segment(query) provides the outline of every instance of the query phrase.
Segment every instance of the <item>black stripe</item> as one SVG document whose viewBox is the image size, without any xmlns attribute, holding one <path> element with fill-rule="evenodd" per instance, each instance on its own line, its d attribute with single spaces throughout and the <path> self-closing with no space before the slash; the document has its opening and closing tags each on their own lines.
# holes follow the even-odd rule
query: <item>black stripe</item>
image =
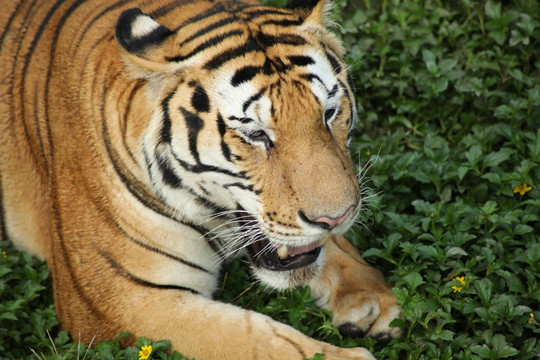
<svg viewBox="0 0 540 360">
<path fill-rule="evenodd" d="M 224 137 L 226 133 L 226 125 L 221 114 L 218 113 L 217 122 L 218 127 L 218 131 L 220 135 L 221 141 L 221 147 L 223 155 L 227 161 L 231 162 L 231 152 L 229 147 L 226 142 L 225 143 Z"/>
<path fill-rule="evenodd" d="M 23 78 L 21 84 L 21 107 L 20 112 L 24 117 L 25 111 L 25 104 L 24 97 L 26 85 L 26 78 L 29 74 L 28 67 L 31 59 L 42 36 L 46 26 L 47 26 L 54 14 L 62 4 L 64 0 L 58 0 L 49 10 L 45 18 L 39 26 L 29 47 L 26 55 L 23 59 L 23 72 L 22 70 Z M 39 116 L 34 112 L 34 119 L 40 147 L 48 177 L 49 168 L 48 160 L 44 153 L 44 145 L 40 129 Z M 51 64 L 49 63 L 49 67 L 46 75 L 45 94 L 44 98 L 47 103 L 47 98 Z M 48 123 L 48 117 L 47 119 L 46 134 L 49 141 L 51 152 L 51 159 L 53 154 L 53 146 L 51 141 L 50 130 Z M 50 62 L 52 59 L 52 55 L 53 51 L 51 46 L 51 57 Z M 46 104 L 45 113 L 47 117 L 47 106 Z M 34 111 L 36 111 L 38 107 L 34 106 Z M 19 50 L 22 43 L 21 41 L 19 45 Z M 58 34 L 56 32 L 55 42 Z M 27 132 L 26 125 L 24 130 Z"/>
<path fill-rule="evenodd" d="M 98 318 L 104 321 L 110 322 L 106 313 L 102 312 L 95 306 L 93 301 L 87 296 L 83 290 L 89 288 L 86 286 L 82 286 L 76 277 L 74 271 L 62 233 L 62 227 L 60 214 L 58 208 L 58 198 L 55 184 L 53 179 L 53 183 L 51 189 L 51 198 L 53 199 L 52 214 L 50 213 L 51 217 L 54 218 L 55 228 L 58 241 L 60 245 L 61 257 L 66 261 L 61 263 L 57 258 L 60 254 L 58 251 L 52 251 L 52 263 L 54 268 L 58 268 L 58 264 L 63 263 L 67 269 L 67 271 L 62 271 L 63 277 L 67 272 L 67 276 L 72 280 L 67 282 L 74 288 L 76 294 L 86 305 L 87 309 L 93 318 Z M 55 309 L 59 317 L 61 316 L 63 309 L 59 307 Z M 57 270 L 53 270 L 53 279 L 54 277 Z"/>
<path fill-rule="evenodd" d="M 254 190 L 254 189 L 253 185 L 247 185 L 240 183 L 231 183 L 223 185 L 226 188 L 233 187 L 237 187 L 254 193 L 257 195 L 261 193 L 263 191 L 259 190 Z"/>
<path fill-rule="evenodd" d="M 160 131 L 160 142 L 170 143 L 172 138 L 171 131 L 171 120 L 169 112 L 169 103 L 171 99 L 175 94 L 176 90 L 175 90 L 168 94 L 166 98 L 162 101 L 161 106 L 163 114 L 163 120 L 162 127 Z"/>
<path fill-rule="evenodd" d="M 128 3 L 132 1 L 133 0 L 122 0 L 106 8 L 94 17 L 88 24 L 85 28 L 81 35 L 77 40 L 74 45 L 74 51 L 75 53 L 82 42 L 82 41 L 88 32 L 96 22 L 113 10 L 117 9 Z M 92 49 L 94 48 L 96 47 L 92 47 Z"/>
<path fill-rule="evenodd" d="M 167 4 L 160 7 L 150 12 L 149 13 L 150 16 L 155 19 L 166 15 L 172 11 L 180 7 L 189 4 L 187 3 L 192 3 L 195 1 L 184 0 L 182 1 L 172 1 Z"/>
<path fill-rule="evenodd" d="M 168 289 L 184 291 L 188 291 L 194 294 L 200 295 L 200 293 L 193 289 L 186 287 L 177 285 L 163 284 L 157 284 L 141 279 L 130 273 L 112 258 L 113 257 L 101 249 L 97 249 L 98 253 L 103 257 L 104 257 L 109 264 L 111 268 L 115 270 L 117 274 L 133 282 L 143 286 L 160 289 Z"/>
<path fill-rule="evenodd" d="M 335 73 L 340 74 L 342 71 L 342 67 L 338 60 L 327 50 L 325 50 L 325 54 L 333 69 Z"/>
<path fill-rule="evenodd" d="M 184 117 L 188 130 L 188 136 L 189 148 L 191 153 L 197 164 L 200 164 L 200 159 L 197 146 L 198 136 L 204 125 L 203 120 L 198 116 L 190 112 L 184 108 L 180 106 L 180 111 Z"/>
<path fill-rule="evenodd" d="M 307 11 L 311 12 L 314 8 L 321 0 L 289 0 L 286 6 L 287 9 L 295 9 Z"/>
<path fill-rule="evenodd" d="M 179 188 L 183 186 L 182 181 L 176 174 L 167 161 L 159 161 L 158 166 L 161 172 L 162 176 L 162 181 L 167 185 L 174 188 Z"/>
<path fill-rule="evenodd" d="M 334 114 L 335 114 L 336 110 L 336 108 L 332 108 L 327 110 L 324 112 L 324 119 L 325 123 L 328 123 L 331 119 Z"/>
<path fill-rule="evenodd" d="M 354 99 L 354 97 L 353 95 L 347 86 L 338 78 L 337 80 L 339 84 L 340 87 L 344 90 L 345 94 L 345 96 L 347 96 L 351 102 L 352 104 L 352 99 Z M 351 113 L 352 115 L 352 112 Z"/>
<path fill-rule="evenodd" d="M 307 41 L 302 37 L 298 35 L 294 34 L 282 34 L 274 35 L 266 34 L 262 32 L 258 32 L 256 36 L 257 41 L 263 49 L 274 46 L 279 45 L 291 45 L 298 46 L 307 44 Z"/>
<path fill-rule="evenodd" d="M 213 274 L 212 272 L 196 264 L 160 249 L 145 243 L 130 236 L 124 230 L 119 224 L 116 224 L 119 230 L 123 232 L 127 238 L 136 244 L 146 249 L 165 256 L 192 268 L 202 271 L 209 274 Z"/>
<path fill-rule="evenodd" d="M 19 92 L 14 91 L 15 87 L 13 85 L 13 75 L 18 61 L 11 61 L 10 66 L 11 70 L 5 69 L 1 69 L 6 73 L 12 73 L 6 90 L 11 94 L 12 99 L 19 98 L 20 100 L 22 122 L 25 138 L 30 139 L 28 122 L 33 120 L 38 139 L 41 158 L 45 164 L 44 169 L 46 174 L 45 178 L 47 178 L 49 174 L 49 169 L 47 165 L 47 158 L 45 154 L 43 143 L 40 132 L 39 119 L 36 112 L 37 108 L 36 106 L 33 107 L 34 115 L 25 117 L 25 106 L 26 102 L 24 98 L 25 92 L 25 86 L 24 77 Z M 19 59 L 23 57 L 21 54 L 21 49 L 23 45 L 23 40 L 28 30 L 28 22 L 33 20 L 30 15 L 34 9 L 35 0 L 34 0 L 27 10 L 23 17 L 26 21 L 23 23 L 18 25 L 15 44 L 16 48 L 13 59 Z M 8 22 L 0 40 L 0 49 L 2 53 L 6 50 L 1 47 L 3 43 L 5 35 L 11 30 L 10 26 L 22 3 L 19 3 Z M 10 104 L 10 115 L 16 117 L 15 112 L 13 111 L 14 105 L 13 100 Z M 37 99 L 40 93 L 34 92 L 34 103 L 37 103 Z M 22 75 L 25 77 L 27 74 L 26 72 Z M 25 61 L 29 60 L 25 57 Z"/>
<path fill-rule="evenodd" d="M 253 95 L 247 100 L 243 103 L 243 112 L 245 113 L 246 111 L 252 103 L 260 99 L 265 91 L 266 91 L 266 88 L 264 88 L 256 94 Z"/>
<path fill-rule="evenodd" d="M 328 95 L 330 92 L 330 91 L 326 85 L 320 77 L 314 74 L 310 73 L 311 74 L 304 74 L 300 75 L 300 77 L 305 79 L 311 82 L 311 81 L 316 80 L 321 83 Z"/>
<path fill-rule="evenodd" d="M 301 355 L 301 359 L 306 359 L 308 356 L 300 345 L 288 337 L 282 335 L 277 332 L 277 329 L 273 328 L 272 327 L 273 333 L 276 337 L 281 338 L 284 342 L 288 343 L 294 347 L 299 353 Z"/>
<path fill-rule="evenodd" d="M 257 6 L 258 9 L 250 10 L 246 10 L 245 13 L 254 17 L 260 17 L 268 15 L 273 16 L 277 16 L 275 15 L 282 16 L 295 16 L 289 11 L 276 8 Z"/>
<path fill-rule="evenodd" d="M 198 186 L 199 190 L 203 192 L 205 195 L 210 196 L 211 196 L 211 195 L 210 191 L 205 188 L 205 187 L 200 184 L 198 184 Z"/>
<path fill-rule="evenodd" d="M 241 118 L 234 116 L 229 116 L 228 120 L 232 120 L 241 122 L 242 124 L 246 124 L 253 123 L 254 121 L 253 119 L 245 117 L 239 117 Z"/>
<path fill-rule="evenodd" d="M 236 22 L 239 20 L 233 17 L 227 17 L 229 18 L 222 19 L 203 28 L 199 30 L 186 39 L 182 41 L 182 46 L 184 46 L 188 43 L 199 37 L 203 36 L 216 29 L 225 25 Z"/>
<path fill-rule="evenodd" d="M 315 64 L 315 61 L 311 57 L 303 55 L 292 55 L 287 57 L 289 61 L 293 64 L 297 66 L 306 66 L 308 65 Z"/>
<path fill-rule="evenodd" d="M 227 62 L 249 53 L 260 50 L 260 49 L 253 41 L 249 41 L 244 44 L 232 49 L 220 53 L 203 65 L 203 69 L 208 70 L 215 70 Z"/>
<path fill-rule="evenodd" d="M 353 79 L 350 73 L 348 73 L 347 79 L 347 83 L 350 88 L 350 89 L 353 93 L 355 92 L 355 88 Z"/>
<path fill-rule="evenodd" d="M 226 7 L 225 9 L 224 3 L 220 2 L 205 11 L 198 14 L 192 17 L 187 20 L 176 29 L 174 30 L 178 31 L 182 28 L 202 20 L 208 19 L 210 17 L 214 15 L 226 12 Z"/>
<path fill-rule="evenodd" d="M 217 4 L 203 12 L 200 13 L 187 20 L 175 30 L 179 30 L 187 26 L 195 23 L 199 21 L 207 19 L 214 15 L 219 14 L 228 13 L 234 15 L 239 12 L 246 9 L 257 7 L 261 7 L 261 5 L 245 4 L 235 4 L 234 8 L 230 9 L 225 7 L 226 4 L 231 6 L 230 2 L 218 2 Z"/>
<path fill-rule="evenodd" d="M 202 164 L 191 165 L 180 159 L 173 151 L 170 144 L 163 143 L 163 146 L 168 146 L 174 160 L 176 160 L 185 170 L 197 173 L 201 173 L 207 171 L 212 171 L 224 173 L 224 172 L 233 177 L 232 173 L 226 170 L 215 167 Z M 187 186 L 183 186 L 183 190 L 189 193 L 199 205 L 215 212 L 224 212 L 228 210 L 207 199 L 196 193 L 195 190 Z M 190 222 L 188 222 L 183 219 L 180 223 L 189 226 L 193 228 L 202 234 L 205 234 L 209 231 L 201 227 Z M 170 163 L 171 161 L 165 152 L 161 151 L 158 155 L 157 159 L 159 163 Z M 237 177 L 246 178 L 243 172 Z M 149 163 L 148 157 L 146 156 L 147 163 Z M 208 242 L 210 240 L 205 238 Z"/>
<path fill-rule="evenodd" d="M 10 28 L 14 18 L 20 9 L 23 2 L 19 2 L 16 7 L 12 14 L 10 16 L 4 28 L 0 37 L 0 44 L 4 44 L 4 39 Z M 36 0 L 34 0 L 30 6 L 29 7 L 29 12 L 33 7 L 34 5 Z M 26 19 L 29 17 L 25 16 L 24 18 Z"/>
<path fill-rule="evenodd" d="M 232 78 L 231 83 L 234 87 L 236 87 L 245 82 L 249 81 L 258 74 L 262 70 L 260 67 L 256 66 L 246 66 L 242 68 L 237 70 Z"/>
<path fill-rule="evenodd" d="M 245 145 L 252 145 L 246 141 L 242 136 L 235 134 L 230 135 L 237 140 L 241 142 Z"/>
<path fill-rule="evenodd" d="M 337 93 L 339 88 L 337 84 L 335 84 L 333 88 L 328 93 L 328 97 L 330 98 L 334 97 Z"/>
<path fill-rule="evenodd" d="M 260 23 L 259 26 L 273 25 L 281 27 L 298 26 L 302 24 L 304 22 L 300 19 L 271 19 Z"/>
<path fill-rule="evenodd" d="M 124 185 L 133 196 L 142 204 L 147 208 L 165 217 L 189 226 L 189 225 L 179 221 L 167 207 L 158 199 L 146 190 L 145 186 L 127 169 L 126 169 L 120 165 L 119 156 L 113 148 L 109 138 L 106 123 L 106 119 L 103 114 L 101 114 L 103 122 L 102 127 L 102 134 L 106 151 L 115 171 Z"/>
<path fill-rule="evenodd" d="M 354 116 L 355 98 L 354 93 L 351 93 L 352 89 L 350 91 L 340 79 L 338 79 L 338 82 L 341 87 L 344 91 L 345 92 L 345 96 L 349 99 L 349 107 L 351 119 L 351 123 L 349 128 L 348 139 L 349 142 L 352 137 L 353 129 L 354 129 L 354 125 L 352 120 Z M 349 81 L 352 81 L 352 78 L 350 76 L 346 79 Z"/>
<path fill-rule="evenodd" d="M 185 219 L 180 220 L 176 219 L 171 215 L 169 217 L 186 226 L 188 226 L 200 233 L 203 238 L 205 239 L 208 244 L 215 252 L 220 251 L 220 249 L 215 247 L 215 245 L 210 238 L 209 240 L 206 235 L 210 231 L 203 227 Z M 188 192 L 198 202 L 200 206 L 205 207 L 215 212 L 223 212 L 227 210 L 208 200 L 203 198 L 192 189 L 188 187 L 184 187 L 183 190 Z M 160 153 L 157 158 L 158 163 L 170 162 L 170 160 L 166 157 L 164 153 Z M 145 159 L 146 162 L 149 167 L 150 161 L 148 154 L 144 151 Z M 169 146 L 171 144 L 163 144 Z"/>
<path fill-rule="evenodd" d="M 224 174 L 229 176 L 238 178 L 247 179 L 245 172 L 235 173 L 225 169 L 220 168 L 216 166 L 209 165 L 198 163 L 196 165 L 192 165 L 186 162 L 181 159 L 176 155 L 171 146 L 171 151 L 174 158 L 185 170 L 196 173 L 210 172 L 214 172 Z M 170 147 L 170 144 L 167 145 Z"/>
<path fill-rule="evenodd" d="M 144 88 L 145 80 L 139 80 L 136 84 L 131 90 L 126 100 L 127 104 L 124 110 L 124 118 L 122 119 L 123 123 L 122 134 L 122 143 L 124 147 L 129 153 L 132 160 L 136 163 L 137 161 L 131 149 L 127 144 L 127 138 L 126 140 L 127 130 L 126 132 L 128 122 L 128 118 L 132 108 L 131 107 L 133 103 L 134 99 L 136 95 L 140 90 Z"/>
<path fill-rule="evenodd" d="M 240 30 L 231 30 L 231 31 L 224 33 L 208 39 L 198 46 L 192 51 L 186 55 L 179 55 L 171 57 L 166 56 L 165 59 L 170 62 L 179 62 L 184 61 L 188 59 L 209 48 L 214 47 L 228 38 L 234 37 L 238 37 L 244 34 L 244 31 Z"/>
<path fill-rule="evenodd" d="M 209 112 L 210 110 L 210 101 L 208 96 L 206 92 L 203 87 L 199 86 L 197 86 L 194 91 L 191 101 L 192 105 L 194 109 L 200 112 Z"/>
</svg>

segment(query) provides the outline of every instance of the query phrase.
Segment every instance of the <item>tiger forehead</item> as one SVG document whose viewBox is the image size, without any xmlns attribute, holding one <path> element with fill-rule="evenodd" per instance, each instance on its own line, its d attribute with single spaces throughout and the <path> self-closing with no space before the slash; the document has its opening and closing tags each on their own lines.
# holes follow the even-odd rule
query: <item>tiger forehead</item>
<svg viewBox="0 0 540 360">
<path fill-rule="evenodd" d="M 269 60 L 264 65 L 264 71 L 271 71 L 282 72 L 286 69 L 287 63 L 280 61 L 293 52 L 314 48 L 332 49 L 336 54 L 341 52 L 322 29 L 315 30 L 310 26 L 305 26 L 302 19 L 295 13 L 285 9 L 270 8 L 251 4 L 235 5 L 230 5 L 226 2 L 217 4 L 196 16 L 187 20 L 175 30 L 177 49 L 171 53 L 165 54 L 165 60 L 169 62 L 177 62 L 193 60 L 202 70 L 215 71 L 238 59 L 243 61 L 246 56 L 255 53 L 262 53 Z M 305 62 L 304 58 L 290 55 L 291 62 Z"/>
<path fill-rule="evenodd" d="M 266 7 L 260 4 L 249 4 L 238 2 L 223 1 L 212 5 L 206 9 L 200 9 L 200 3 L 195 15 L 183 21 L 181 26 L 176 28 L 176 31 L 182 44 L 191 42 L 202 36 L 208 37 L 215 35 L 223 35 L 227 30 L 231 30 L 243 28 L 254 32 L 258 31 L 266 30 L 270 33 L 275 33 L 277 29 L 282 32 L 287 28 L 291 29 L 302 24 L 302 20 L 298 15 L 286 9 L 272 8 Z"/>
</svg>

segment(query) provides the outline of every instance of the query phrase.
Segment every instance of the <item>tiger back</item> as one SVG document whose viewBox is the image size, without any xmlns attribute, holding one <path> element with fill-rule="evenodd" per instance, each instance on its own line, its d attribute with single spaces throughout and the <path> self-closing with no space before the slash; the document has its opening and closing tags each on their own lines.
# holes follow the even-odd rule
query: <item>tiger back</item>
<svg viewBox="0 0 540 360">
<path fill-rule="evenodd" d="M 349 336 L 373 336 L 385 342 L 400 333 L 388 325 L 401 309 L 381 274 L 367 264 L 343 235 L 362 208 L 358 182 L 349 159 L 348 146 L 356 115 L 352 82 L 343 61 L 344 49 L 336 37 L 325 28 L 326 1 L 298 1 L 283 9 L 270 8 L 253 1 L 58 1 L 11 2 L 0 16 L 1 41 L 0 58 L 0 144 L 2 232 L 22 249 L 46 260 L 53 275 L 55 309 L 62 326 L 85 341 L 115 338 L 122 330 L 156 339 L 169 338 L 174 349 L 196 359 L 303 359 L 322 352 L 332 359 L 372 359 L 367 349 L 342 349 L 317 341 L 263 315 L 212 300 L 225 259 L 247 257 L 252 272 L 261 282 L 279 290 L 308 284 L 319 305 L 334 312 L 334 324 Z M 144 314 L 152 308 L 151 320 Z"/>
</svg>

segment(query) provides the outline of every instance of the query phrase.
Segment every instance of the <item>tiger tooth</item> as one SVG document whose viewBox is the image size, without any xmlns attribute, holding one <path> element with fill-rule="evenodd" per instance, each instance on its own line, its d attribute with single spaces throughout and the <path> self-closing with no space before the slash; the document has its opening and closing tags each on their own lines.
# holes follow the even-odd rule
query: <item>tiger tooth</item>
<svg viewBox="0 0 540 360">
<path fill-rule="evenodd" d="M 289 255 L 289 251 L 288 246 L 283 246 L 276 250 L 278 255 L 281 259 L 285 259 Z"/>
</svg>

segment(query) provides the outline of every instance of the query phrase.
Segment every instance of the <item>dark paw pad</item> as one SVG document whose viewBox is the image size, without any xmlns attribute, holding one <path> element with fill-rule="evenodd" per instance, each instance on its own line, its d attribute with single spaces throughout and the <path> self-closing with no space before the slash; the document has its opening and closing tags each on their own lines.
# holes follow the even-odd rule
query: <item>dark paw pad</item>
<svg viewBox="0 0 540 360">
<path fill-rule="evenodd" d="M 389 334 L 391 333 L 381 333 L 371 336 L 378 341 L 380 343 L 384 345 L 388 344 L 392 339 L 392 336 Z"/>
<path fill-rule="evenodd" d="M 339 326 L 338 329 L 343 336 L 345 336 L 353 338 L 357 338 L 364 337 L 366 333 L 367 332 L 363 330 L 359 327 L 351 323 L 346 323 Z"/>
</svg>

